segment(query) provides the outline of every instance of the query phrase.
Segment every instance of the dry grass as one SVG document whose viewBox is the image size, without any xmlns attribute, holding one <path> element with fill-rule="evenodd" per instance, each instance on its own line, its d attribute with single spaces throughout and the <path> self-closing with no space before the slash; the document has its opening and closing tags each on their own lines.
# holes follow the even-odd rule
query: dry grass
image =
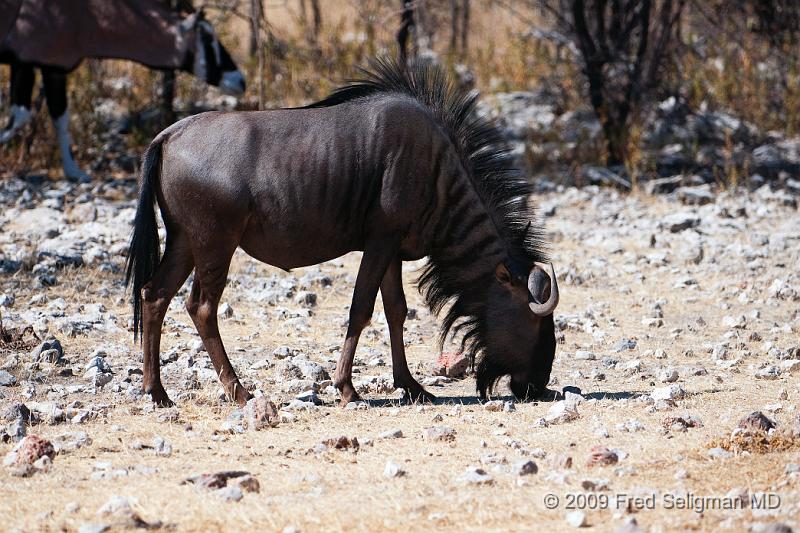
<svg viewBox="0 0 800 533">
<path fill-rule="evenodd" d="M 261 432 L 227 436 L 223 442 L 211 438 L 234 407 L 216 400 L 216 384 L 205 385 L 195 401 L 181 401 L 179 423 L 161 423 L 145 402 L 133 405 L 106 393 L 69 395 L 66 400 L 109 404 L 108 416 L 78 427 L 38 426 L 31 431 L 48 438 L 81 429 L 93 439 L 93 445 L 55 458 L 53 471 L 20 480 L 0 471 L 0 514 L 9 530 L 75 530 L 81 523 L 111 521 L 94 513 L 113 494 L 135 499 L 140 516 L 179 531 L 280 530 L 291 524 L 305 531 L 441 530 L 446 531 L 523 531 L 566 528 L 564 499 L 568 493 L 583 492 L 582 480 L 608 479 L 607 495 L 677 492 L 721 497 L 734 487 L 781 493 L 784 502 L 774 518 L 748 508 L 740 511 L 642 510 L 634 514 L 640 525 L 657 530 L 741 530 L 754 521 L 797 518 L 798 486 L 784 475 L 785 464 L 800 460 L 797 447 L 760 454 L 739 454 L 729 459 L 711 459 L 707 454 L 708 443 L 729 433 L 743 415 L 777 402 L 779 389 L 788 390 L 789 398 L 772 418 L 787 423 L 796 408 L 800 377 L 795 373 L 770 382 L 754 380 L 746 365 L 762 360 L 759 350 L 732 372 L 717 369 L 702 346 L 723 336 L 722 315 L 747 311 L 735 298 L 712 287 L 730 285 L 731 274 L 708 264 L 670 267 L 637 266 L 637 258 L 652 252 L 645 239 L 620 232 L 612 241 L 591 241 L 602 209 L 584 202 L 562 202 L 550 228 L 559 272 L 583 265 L 589 257 L 608 259 L 608 279 L 591 279 L 581 286 L 563 285 L 559 314 L 591 314 L 610 338 L 597 343 L 588 332 L 568 330 L 554 367 L 554 386 L 579 385 L 589 401 L 579 406 L 580 420 L 540 429 L 535 422 L 549 410 L 548 404 L 519 404 L 515 413 L 491 413 L 475 402 L 473 378 L 430 389 L 445 402 L 431 406 L 399 406 L 378 401 L 390 395 L 368 395 L 375 403 L 363 412 L 329 406 L 298 415 L 298 420 Z M 302 349 L 317 361 L 330 359 L 329 346 L 339 346 L 359 254 L 352 254 L 319 269 L 336 280 L 332 289 L 319 291 L 320 300 L 307 334 L 275 318 L 263 318 L 263 308 L 249 301 L 247 292 L 231 283 L 224 297 L 235 309 L 234 317 L 223 322 L 223 335 L 236 367 L 242 369 L 283 343 Z M 121 318 L 130 315 L 118 279 L 88 268 L 60 275 L 61 283 L 48 291 L 48 298 L 64 297 L 72 313 L 80 303 L 100 301 Z M 518 477 L 483 466 L 496 480 L 492 486 L 466 487 L 454 480 L 488 452 L 504 455 L 511 464 L 523 456 L 508 444 L 509 437 L 548 454 L 537 461 L 540 472 L 518 483 Z M 249 471 L 260 480 L 262 490 L 236 503 L 227 503 L 180 482 L 192 474 L 232 469 Z M 416 375 L 426 375 L 435 353 L 436 323 L 424 310 L 409 273 L 405 276 L 410 306 L 421 310 L 419 320 L 408 321 L 409 358 Z M 671 410 L 651 412 L 634 397 L 659 385 L 653 376 L 661 364 L 679 369 L 688 397 Z M 751 329 L 781 347 L 796 344 L 796 334 L 770 328 L 791 321 L 792 304 L 761 307 L 762 317 Z M 648 368 L 641 374 L 607 369 L 604 382 L 588 376 L 599 361 L 575 361 L 570 355 L 581 346 L 624 362 L 639 357 Z M 68 358 L 82 362 L 98 344 L 128 348 L 137 353 L 128 333 L 96 334 L 64 340 Z M 392 428 L 401 428 L 405 438 L 363 444 L 357 453 L 341 451 L 313 454 L 308 450 L 328 437 L 343 435 L 364 441 Z M 196 338 L 179 301 L 169 313 L 163 349 Z M 671 204 L 633 195 L 619 216 L 656 218 L 675 209 Z M 629 454 L 617 466 L 586 467 L 592 445 L 601 444 Z M 593 531 L 611 531 L 627 514 L 622 508 L 586 512 Z M 666 416 L 699 416 L 704 426 L 665 435 L 656 433 Z M 148 442 L 157 434 L 170 442 L 175 450 L 169 459 L 130 449 L 134 441 Z M 287 275 L 237 254 L 233 276 Z M 664 328 L 643 327 L 639 319 L 656 298 L 666 298 Z M 458 434 L 453 444 L 422 441 L 424 428 L 440 423 L 454 428 Z M 119 479 L 91 480 L 94 463 L 107 460 L 116 468 L 131 468 L 130 476 Z M 389 358 L 383 335 L 365 331 L 357 360 L 366 360 L 365 349 L 374 348 Z M 287 400 L 270 371 L 261 371 L 247 380 L 259 379 L 267 396 Z M 751 231 L 785 230 L 791 219 L 784 217 L 752 223 Z M 614 354 L 609 347 L 622 336 L 638 339 L 636 351 Z M 702 280 L 698 291 L 672 289 L 675 279 L 687 274 Z M 390 458 L 405 468 L 409 475 L 398 479 L 383 478 L 383 467 Z M 647 428 L 633 434 L 615 428 L 633 417 Z M 550 492 L 562 498 L 561 508 L 547 511 L 542 500 Z M 728 244 L 749 242 L 746 233 L 721 235 Z M 555 463 L 562 454 L 573 457 L 573 467 L 565 471 Z M 32 292 L 21 278 L 17 300 L 24 303 Z M 773 277 L 749 280 L 746 288 L 757 291 Z M 693 377 L 684 367 L 701 364 L 709 374 Z M 669 358 L 659 362 L 644 352 L 664 348 Z M 134 464 L 158 468 L 155 474 L 135 474 Z M 359 367 L 363 374 L 390 373 L 390 369 Z M 619 244 L 626 253 L 608 255 L 607 246 Z M 611 438 L 595 437 L 597 426 L 606 427 Z M 136 362 L 114 357 L 115 369 Z M 720 299 L 732 305 L 726 312 L 713 304 Z M 72 501 L 81 507 L 74 514 L 64 509 Z M 697 317 L 703 317 L 708 326 L 695 327 Z"/>
</svg>

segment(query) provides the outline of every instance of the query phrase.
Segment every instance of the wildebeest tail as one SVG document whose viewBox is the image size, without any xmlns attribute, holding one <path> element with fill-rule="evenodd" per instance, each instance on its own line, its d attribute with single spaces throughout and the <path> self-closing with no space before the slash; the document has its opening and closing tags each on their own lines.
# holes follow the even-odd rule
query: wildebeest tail
<svg viewBox="0 0 800 533">
<path fill-rule="evenodd" d="M 166 138 L 162 136 L 153 141 L 145 153 L 142 167 L 138 202 L 126 265 L 126 287 L 132 285 L 134 340 L 142 331 L 142 288 L 153 276 L 160 262 L 160 250 L 158 230 L 155 210 L 156 196 L 156 190 L 160 179 L 163 145 Z"/>
</svg>

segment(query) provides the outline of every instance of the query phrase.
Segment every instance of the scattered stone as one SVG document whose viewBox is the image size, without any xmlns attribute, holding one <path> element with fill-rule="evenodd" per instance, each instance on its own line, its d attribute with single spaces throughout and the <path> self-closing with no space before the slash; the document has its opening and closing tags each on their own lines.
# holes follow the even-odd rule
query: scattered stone
<svg viewBox="0 0 800 533">
<path fill-rule="evenodd" d="M 393 478 L 405 476 L 406 472 L 403 468 L 391 460 L 387 461 L 387 462 L 383 473 L 385 477 Z"/>
<path fill-rule="evenodd" d="M 450 442 L 455 440 L 456 436 L 456 432 L 453 428 L 445 426 L 434 426 L 426 429 L 423 432 L 423 439 L 429 441 L 433 441 Z"/>
<path fill-rule="evenodd" d="M 700 224 L 700 218 L 694 214 L 688 213 L 679 213 L 670 214 L 662 218 L 661 223 L 670 233 L 678 233 L 685 230 L 696 227 Z"/>
<path fill-rule="evenodd" d="M 565 400 L 560 400 L 552 405 L 544 419 L 549 424 L 556 424 L 565 423 L 579 418 L 579 414 L 577 410 L 577 405 L 571 402 L 569 403 Z"/>
<path fill-rule="evenodd" d="M 775 426 L 774 422 L 767 417 L 760 411 L 755 411 L 745 417 L 738 422 L 737 427 L 742 429 L 754 431 L 768 431 L 774 428 Z"/>
<path fill-rule="evenodd" d="M 217 316 L 224 319 L 230 318 L 233 316 L 234 312 L 231 306 L 226 302 L 221 304 L 218 308 L 217 312 Z"/>
<path fill-rule="evenodd" d="M 171 444 L 161 437 L 156 436 L 153 441 L 152 447 L 154 450 L 156 455 L 162 457 L 170 457 L 172 453 L 172 448 Z"/>
<path fill-rule="evenodd" d="M 181 484 L 191 484 L 198 488 L 207 490 L 220 489 L 226 487 L 229 481 L 252 476 L 249 472 L 243 471 L 222 471 L 217 473 L 196 475 L 185 479 Z"/>
<path fill-rule="evenodd" d="M 223 500 L 229 502 L 237 502 L 241 500 L 244 495 L 242 490 L 240 487 L 233 485 L 221 488 L 216 491 L 217 496 Z"/>
<path fill-rule="evenodd" d="M 722 448 L 718 447 L 714 447 L 709 449 L 707 453 L 710 457 L 715 458 L 726 458 L 734 456 L 732 453 Z"/>
<path fill-rule="evenodd" d="M 358 450 L 359 446 L 359 442 L 355 436 L 351 438 L 344 436 L 339 436 L 326 439 L 322 441 L 322 444 L 328 448 L 332 448 L 338 450 Z"/>
<path fill-rule="evenodd" d="M 379 439 L 393 439 L 402 438 L 403 434 L 402 430 L 398 428 L 399 429 L 393 429 L 382 432 L 378 436 Z"/>
<path fill-rule="evenodd" d="M 15 385 L 17 381 L 16 377 L 10 373 L 4 370 L 0 370 L 0 386 L 5 387 L 10 387 Z"/>
<path fill-rule="evenodd" d="M 773 365 L 769 365 L 761 369 L 756 372 L 755 377 L 759 379 L 772 380 L 778 379 L 780 375 L 780 370 L 777 366 Z"/>
<path fill-rule="evenodd" d="M 662 422 L 662 427 L 668 430 L 677 431 L 684 431 L 689 428 L 696 428 L 704 426 L 701 421 L 695 417 L 688 415 L 681 417 L 667 417 Z"/>
<path fill-rule="evenodd" d="M 512 470 L 515 475 L 519 476 L 523 476 L 535 474 L 538 472 L 538 467 L 534 461 L 528 460 L 522 460 L 515 463 Z"/>
<path fill-rule="evenodd" d="M 628 350 L 634 350 L 637 344 L 635 340 L 631 339 L 622 339 L 616 343 L 612 349 L 612 351 L 616 352 L 620 352 Z"/>
<path fill-rule="evenodd" d="M 252 431 L 258 431 L 265 428 L 276 427 L 279 421 L 279 415 L 276 406 L 262 395 L 249 400 L 243 410 L 243 418 L 245 427 Z"/>
<path fill-rule="evenodd" d="M 616 464 L 619 459 L 617 453 L 602 445 L 595 445 L 592 446 L 590 455 L 587 462 L 587 466 L 591 467 L 598 466 L 602 466 Z"/>
<path fill-rule="evenodd" d="M 504 403 L 502 400 L 493 400 L 485 402 L 483 406 L 486 411 L 495 412 L 499 412 L 503 411 Z"/>
<path fill-rule="evenodd" d="M 483 469 L 475 467 L 471 467 L 466 470 L 466 472 L 457 478 L 457 482 L 464 484 L 475 485 L 489 485 L 493 483 L 493 478 Z"/>
<path fill-rule="evenodd" d="M 55 456 L 56 452 L 51 442 L 36 435 L 28 435 L 21 440 L 17 444 L 5 457 L 3 462 L 4 466 L 19 467 L 33 466 L 36 461 L 45 456 L 52 460 Z"/>
<path fill-rule="evenodd" d="M 685 398 L 686 392 L 683 387 L 677 384 L 673 384 L 667 386 L 654 389 L 650 396 L 655 400 L 677 400 Z"/>
<path fill-rule="evenodd" d="M 574 355 L 574 359 L 579 360 L 596 360 L 596 355 L 594 352 L 583 350 L 577 350 Z"/>
<path fill-rule="evenodd" d="M 317 297 L 316 293 L 308 291 L 299 291 L 294 300 L 295 304 L 308 308 L 316 306 L 317 302 Z"/>
<path fill-rule="evenodd" d="M 567 523 L 571 526 L 575 528 L 579 528 L 584 527 L 588 525 L 586 516 L 584 512 L 579 510 L 575 510 L 567 513 L 566 518 Z"/>
<path fill-rule="evenodd" d="M 673 369 L 665 369 L 659 373 L 659 380 L 663 383 L 673 383 L 679 379 L 679 375 L 677 371 Z"/>
</svg>

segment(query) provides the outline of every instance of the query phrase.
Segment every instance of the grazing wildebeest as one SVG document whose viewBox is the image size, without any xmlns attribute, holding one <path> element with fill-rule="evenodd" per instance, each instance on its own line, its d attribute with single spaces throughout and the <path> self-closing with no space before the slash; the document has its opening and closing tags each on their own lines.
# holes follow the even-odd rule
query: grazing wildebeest
<svg viewBox="0 0 800 533">
<path fill-rule="evenodd" d="M 34 86 L 34 67 L 40 67 L 49 111 L 57 133 L 65 177 L 88 182 L 88 177 L 78 166 L 72 157 L 66 90 L 66 76 L 86 58 L 110 58 L 131 60 L 155 69 L 179 69 L 190 73 L 232 95 L 243 94 L 245 87 L 244 78 L 200 11 L 183 18 L 169 9 L 168 3 L 162 0 L 0 0 L 0 35 L 0 63 L 11 64 L 11 115 L 8 125 L 0 134 L 0 143 L 8 142 L 31 118 L 31 97 Z"/>
<path fill-rule="evenodd" d="M 376 60 L 361 80 L 338 90 L 324 100 L 303 108 L 250 112 L 210 112 L 187 118 L 160 132 L 144 154 L 138 203 L 126 270 L 126 283 L 133 283 L 134 331 L 143 335 L 144 389 L 159 406 L 172 404 L 159 378 L 159 351 L 162 321 L 173 296 L 194 268 L 195 276 L 186 306 L 227 393 L 241 405 L 252 396 L 241 385 L 227 357 L 218 329 L 217 312 L 233 253 L 239 247 L 258 260 L 287 270 L 323 262 L 355 250 L 363 251 L 349 315 L 349 324 L 334 379 L 344 404 L 359 399 L 352 382 L 352 365 L 359 336 L 371 317 L 377 292 L 381 291 L 390 334 L 394 383 L 412 400 L 431 398 L 409 371 L 403 346 L 403 325 L 407 312 L 401 277 L 401 261 L 430 258 L 418 281 L 429 307 L 437 314 L 450 304 L 443 321 L 442 340 L 451 331 L 464 333 L 462 349 L 479 358 L 476 387 L 484 399 L 501 376 L 510 375 L 512 392 L 519 398 L 539 397 L 546 391 L 555 351 L 553 312 L 559 300 L 555 272 L 545 266 L 541 233 L 528 206 L 530 185 L 517 170 L 496 126 L 475 114 L 476 97 L 455 87 L 442 70 L 413 63 L 406 68 L 390 60 Z M 167 232 L 164 256 L 159 261 L 159 241 L 154 203 L 158 202 Z"/>
</svg>

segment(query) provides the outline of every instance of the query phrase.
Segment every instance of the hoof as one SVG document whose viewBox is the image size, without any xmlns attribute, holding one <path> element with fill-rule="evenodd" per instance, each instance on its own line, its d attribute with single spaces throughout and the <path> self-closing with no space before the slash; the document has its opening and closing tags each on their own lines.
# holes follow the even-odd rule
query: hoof
<svg viewBox="0 0 800 533">
<path fill-rule="evenodd" d="M 175 404 L 169 397 L 163 388 L 159 391 L 155 391 L 155 390 L 151 392 L 151 398 L 154 403 L 157 407 L 162 408 L 173 407 Z"/>
<path fill-rule="evenodd" d="M 418 385 L 415 387 L 411 387 L 407 388 L 403 387 L 405 391 L 402 400 L 405 403 L 434 403 L 436 399 L 434 395 L 428 392 L 423 388 Z"/>
<path fill-rule="evenodd" d="M 340 403 L 340 407 L 346 407 L 349 403 L 354 402 L 359 402 L 363 400 L 360 395 L 353 390 L 349 393 L 342 392 L 342 395 Z"/>
<path fill-rule="evenodd" d="M 236 393 L 233 397 L 235 402 L 241 407 L 244 407 L 250 399 L 254 397 L 250 392 L 240 385 L 236 389 Z"/>
</svg>

